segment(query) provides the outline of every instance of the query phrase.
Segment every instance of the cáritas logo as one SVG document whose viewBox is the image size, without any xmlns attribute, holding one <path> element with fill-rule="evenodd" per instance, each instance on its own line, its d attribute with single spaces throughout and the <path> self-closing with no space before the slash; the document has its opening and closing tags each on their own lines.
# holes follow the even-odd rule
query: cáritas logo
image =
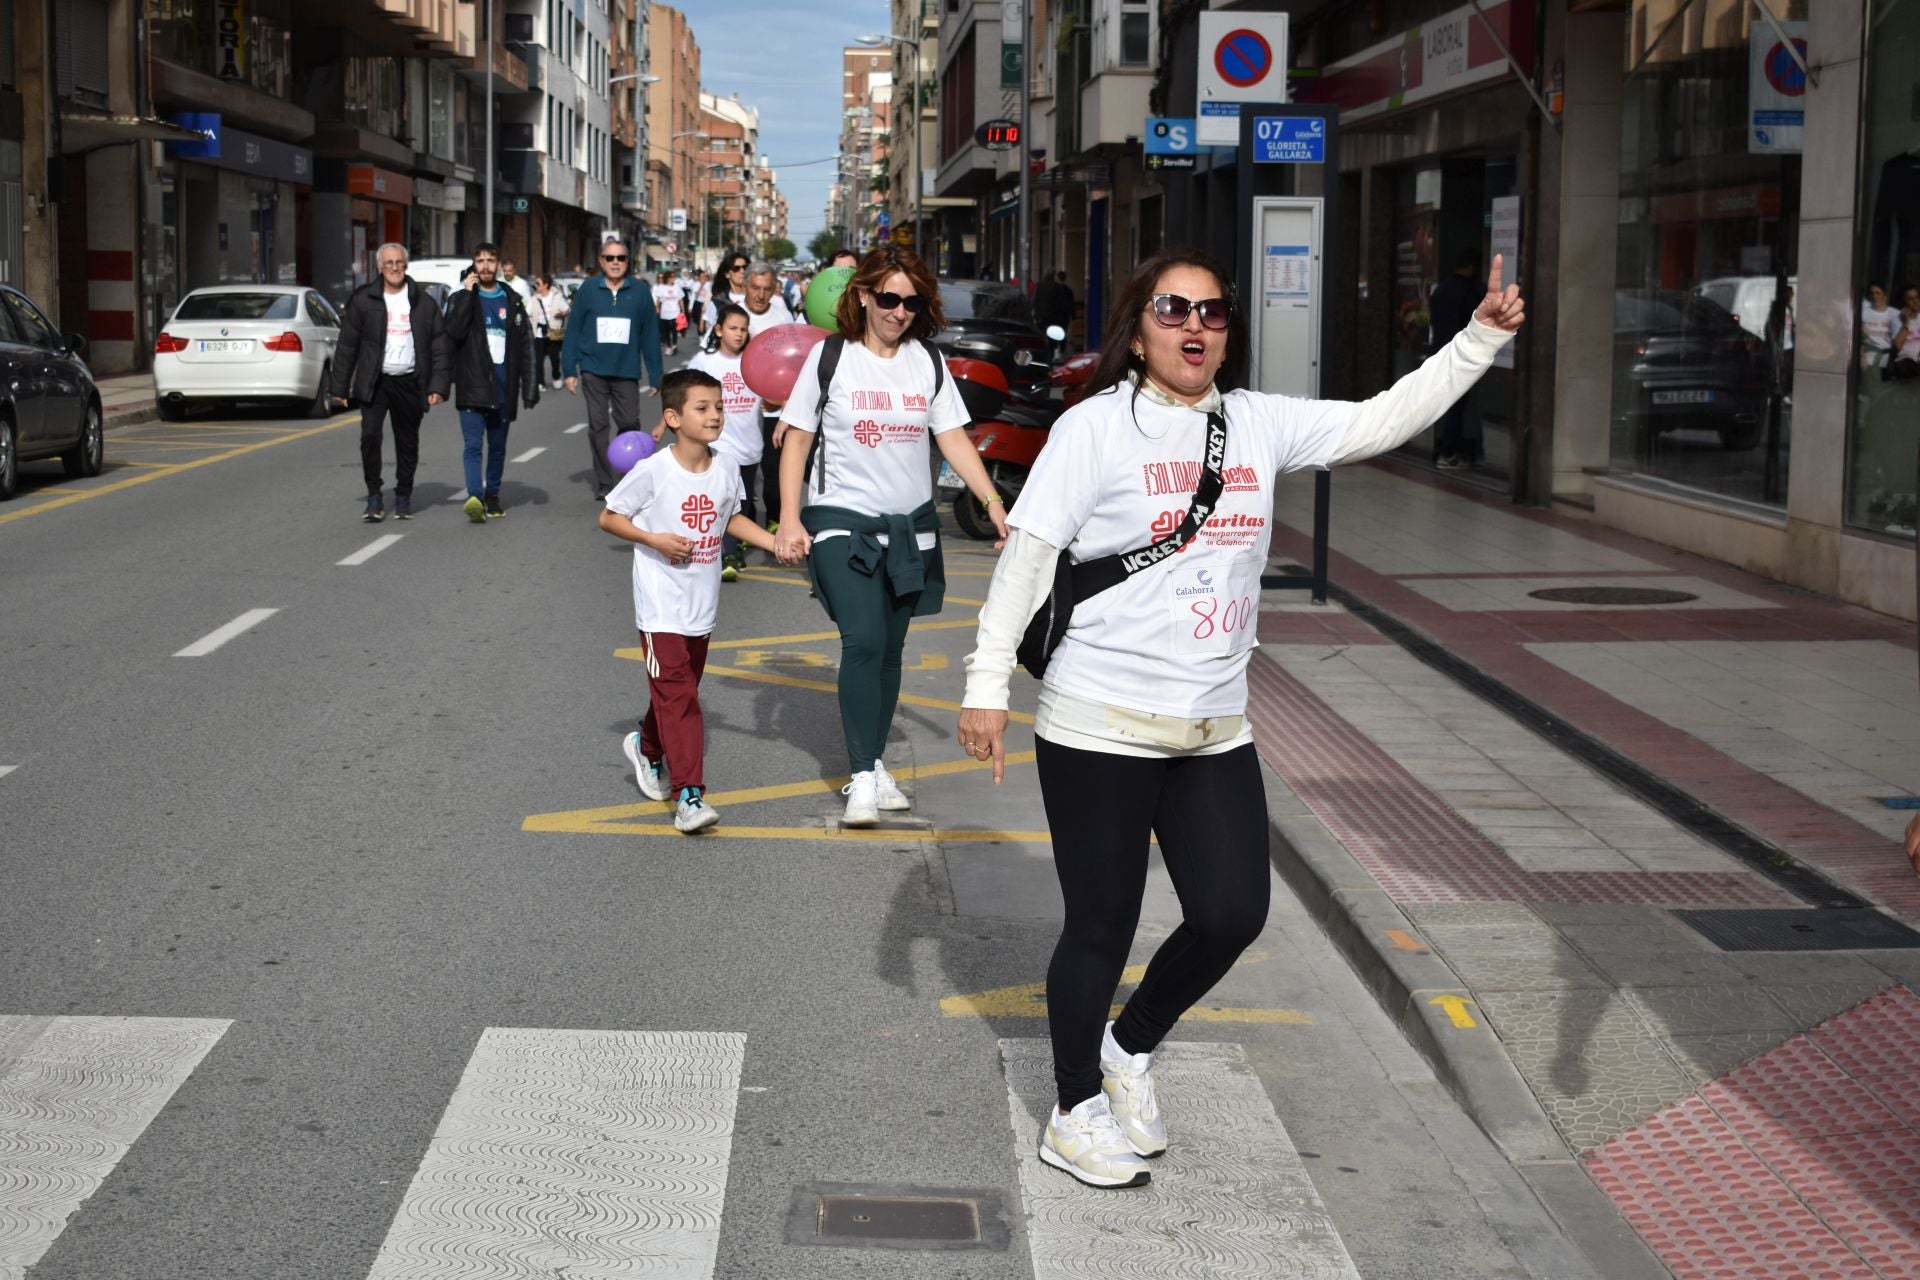
<svg viewBox="0 0 1920 1280">
<path fill-rule="evenodd" d="M 704 494 L 697 494 L 685 499 L 681 509 L 684 523 L 690 529 L 699 534 L 706 534 L 713 526 L 717 519 L 717 508 L 712 498 Z"/>
</svg>

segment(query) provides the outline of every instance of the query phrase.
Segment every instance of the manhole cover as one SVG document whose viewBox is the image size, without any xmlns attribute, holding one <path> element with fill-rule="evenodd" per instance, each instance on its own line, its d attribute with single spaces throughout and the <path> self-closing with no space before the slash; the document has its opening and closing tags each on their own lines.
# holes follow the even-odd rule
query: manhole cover
<svg viewBox="0 0 1920 1280">
<path fill-rule="evenodd" d="M 786 1240 L 790 1244 L 861 1248 L 1005 1251 L 1011 1239 L 998 1191 L 973 1188 L 941 1188 L 829 1183 L 808 1183 L 795 1188 L 790 1204 Z"/>
<path fill-rule="evenodd" d="M 1872 909 L 1729 909 L 1725 910 L 1681 910 L 1674 913 L 1724 951 L 1810 951 L 1920 949 L 1920 934 Z"/>
<path fill-rule="evenodd" d="M 1636 587 L 1576 586 L 1540 589 L 1528 593 L 1529 597 L 1551 602 L 1608 606 L 1648 606 L 1678 604 L 1698 600 L 1698 595 L 1676 590 Z"/>
</svg>

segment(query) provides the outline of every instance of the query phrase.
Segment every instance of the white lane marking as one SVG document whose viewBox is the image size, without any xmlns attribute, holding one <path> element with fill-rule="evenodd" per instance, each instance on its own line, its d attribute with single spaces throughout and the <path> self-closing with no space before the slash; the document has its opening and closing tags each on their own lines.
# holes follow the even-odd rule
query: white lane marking
<svg viewBox="0 0 1920 1280">
<path fill-rule="evenodd" d="M 11 765 L 0 765 L 0 777 L 4 777 L 14 771 L 18 767 Z"/>
<path fill-rule="evenodd" d="M 449 504 L 463 504 L 471 495 L 463 490 L 455 493 L 450 498 L 445 501 Z"/>
<path fill-rule="evenodd" d="M 588 423 L 582 422 L 565 429 L 564 434 L 577 434 L 587 429 Z"/>
<path fill-rule="evenodd" d="M 1170 1150 L 1151 1164 L 1151 1187 L 1105 1191 L 1083 1186 L 1035 1156 L 1040 1126 L 1056 1101 L 1049 1040 L 1005 1038 L 999 1042 L 1007 1074 L 1010 1110 L 1035 1280 L 1132 1277 L 1141 1280 L 1181 1277 L 1358 1280 L 1358 1274 L 1295 1148 L 1239 1044 L 1164 1043 L 1154 1057 L 1155 1088 L 1168 1121 Z"/>
<path fill-rule="evenodd" d="M 175 657 L 199 657 L 212 653 L 231 640 L 279 612 L 279 608 L 260 608 L 250 610 L 199 640 L 174 654 Z"/>
<path fill-rule="evenodd" d="M 529 462 L 546 451 L 546 447 L 542 446 L 532 448 L 522 454 L 511 459 L 513 463 L 517 464 Z"/>
<path fill-rule="evenodd" d="M 376 555 L 401 541 L 404 535 L 396 534 L 382 535 L 360 550 L 336 562 L 336 566 L 357 566 L 365 563 Z"/>
<path fill-rule="evenodd" d="M 489 1028 L 483 1032 L 369 1274 L 369 1280 L 411 1280 L 428 1274 L 457 1274 L 465 1280 L 515 1280 L 532 1275 L 642 1275 L 702 1280 L 714 1274 L 745 1034 Z"/>
<path fill-rule="evenodd" d="M 45 1254 L 73 1215 L 96 1190 L 231 1023 L 227 1020 L 0 1015 L 0 1114 L 7 1118 L 0 1132 L 0 1276 L 21 1277 Z"/>
</svg>

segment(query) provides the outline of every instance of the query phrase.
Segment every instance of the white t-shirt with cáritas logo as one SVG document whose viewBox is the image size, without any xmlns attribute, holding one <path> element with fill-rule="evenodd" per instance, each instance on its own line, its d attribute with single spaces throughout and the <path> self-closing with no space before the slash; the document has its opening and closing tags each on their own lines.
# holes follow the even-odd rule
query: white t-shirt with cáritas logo
<svg viewBox="0 0 1920 1280">
<path fill-rule="evenodd" d="M 676 534 L 695 546 L 691 558 L 676 564 L 652 548 L 635 544 L 632 579 L 637 629 L 645 633 L 661 632 L 691 636 L 709 635 L 715 625 L 720 583 L 722 536 L 727 523 L 740 509 L 745 497 L 739 469 L 717 455 L 703 473 L 688 472 L 667 447 L 636 464 L 608 495 L 605 504 L 647 532 Z"/>
<path fill-rule="evenodd" d="M 871 515 L 906 514 L 925 504 L 933 495 L 929 437 L 966 426 L 970 420 L 950 371 L 944 374 L 939 395 L 935 398 L 933 359 L 944 359 L 932 347 L 916 342 L 903 343 L 892 358 L 883 359 L 858 341 L 847 341 L 835 369 L 823 422 L 819 413 L 819 364 L 825 343 L 815 345 L 800 370 L 791 396 L 779 416 L 801 430 L 821 432 L 820 450 L 802 504 L 836 506 Z M 922 548 L 933 546 L 933 534 L 920 534 Z"/>
<path fill-rule="evenodd" d="M 1274 477 L 1281 472 L 1328 465 L 1347 425 L 1347 405 L 1236 392 L 1224 395 L 1227 435 L 1221 502 L 1188 547 L 1079 605 L 1045 672 L 1048 686 L 1098 703 L 1186 719 L 1238 715 L 1245 709 L 1245 668 L 1256 642 L 1260 580 L 1270 545 Z M 1082 402 L 1057 419 L 1008 522 L 1064 550 L 1075 563 L 1138 549 L 1175 529 L 1191 505 L 1202 471 L 1207 415 L 1191 408 L 1159 405 L 1125 384 Z"/>
<path fill-rule="evenodd" d="M 652 295 L 655 301 L 659 318 L 669 324 L 679 316 L 681 303 L 681 290 L 674 284 L 656 284 L 652 289 Z"/>
<path fill-rule="evenodd" d="M 742 357 L 703 351 L 688 362 L 687 368 L 705 372 L 721 381 L 725 421 L 723 429 L 713 448 L 716 455 L 739 466 L 751 466 L 760 462 L 765 450 L 759 399 L 747 385 L 741 372 Z"/>
</svg>

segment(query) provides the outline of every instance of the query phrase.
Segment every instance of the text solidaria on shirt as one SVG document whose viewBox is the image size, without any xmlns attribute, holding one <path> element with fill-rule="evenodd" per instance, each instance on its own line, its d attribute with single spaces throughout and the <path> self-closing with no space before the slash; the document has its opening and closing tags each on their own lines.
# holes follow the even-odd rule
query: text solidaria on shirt
<svg viewBox="0 0 1920 1280">
<path fill-rule="evenodd" d="M 1149 496 L 1174 493 L 1191 493 L 1197 491 L 1204 469 L 1201 463 L 1183 461 L 1161 462 L 1141 463 L 1144 491 Z M 1237 465 L 1221 471 L 1225 492 L 1256 492 L 1260 489 L 1259 473 L 1254 467 Z"/>
</svg>

